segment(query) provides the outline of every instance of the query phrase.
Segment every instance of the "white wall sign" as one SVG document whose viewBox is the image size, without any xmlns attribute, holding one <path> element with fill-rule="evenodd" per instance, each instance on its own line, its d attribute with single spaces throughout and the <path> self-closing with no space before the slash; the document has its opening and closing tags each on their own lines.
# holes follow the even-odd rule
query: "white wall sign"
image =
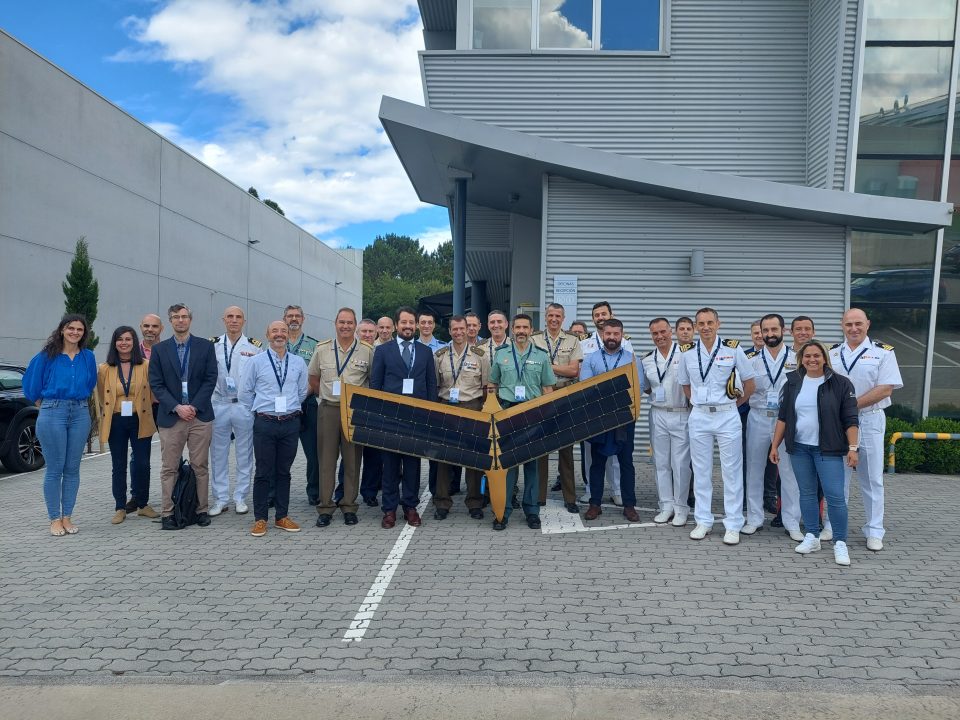
<svg viewBox="0 0 960 720">
<path fill-rule="evenodd" d="M 553 286 L 553 302 L 563 305 L 568 316 L 572 318 L 576 317 L 578 282 L 578 276 L 574 275 L 555 275 Z"/>
</svg>

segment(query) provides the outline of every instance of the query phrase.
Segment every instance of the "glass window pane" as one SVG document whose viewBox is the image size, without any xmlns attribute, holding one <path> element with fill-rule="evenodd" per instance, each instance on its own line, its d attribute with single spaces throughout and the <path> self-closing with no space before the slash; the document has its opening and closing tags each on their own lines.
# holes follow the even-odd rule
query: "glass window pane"
<svg viewBox="0 0 960 720">
<path fill-rule="evenodd" d="M 508 49 L 527 50 L 531 49 L 532 27 L 531 23 L 532 13 L 532 0 L 473 0 L 473 49 Z"/>
<path fill-rule="evenodd" d="M 871 0 L 867 4 L 867 15 L 866 40 L 952 40 L 956 0 Z"/>
<path fill-rule="evenodd" d="M 851 272 L 850 305 L 865 310 L 870 320 L 869 338 L 894 345 L 905 388 L 894 392 L 893 403 L 904 405 L 919 414 L 922 410 L 922 394 L 933 282 L 933 258 L 936 246 L 936 233 L 904 237 L 854 231 L 851 236 Z M 831 332 L 823 332 L 824 337 L 833 337 Z"/>
<path fill-rule="evenodd" d="M 941 260 L 941 272 L 938 293 L 939 300 L 934 349 L 929 414 L 960 419 L 960 219 L 956 215 L 953 226 L 945 230 Z M 953 161 L 951 165 L 951 181 L 948 191 L 948 201 L 960 205 L 960 161 Z"/>
<path fill-rule="evenodd" d="M 931 47 L 869 47 L 865 49 L 858 154 L 886 153 L 909 154 L 942 154 L 944 149 L 948 84 L 952 49 Z"/>
<path fill-rule="evenodd" d="M 602 50 L 660 50 L 660 24 L 661 0 L 601 0 L 600 42 Z"/>
<path fill-rule="evenodd" d="M 593 0 L 540 0 L 539 35 L 539 47 L 549 49 L 580 48 L 592 49 L 593 25 Z"/>
<path fill-rule="evenodd" d="M 942 171 L 942 161 L 911 159 L 907 158 L 878 160 L 861 158 L 857 160 L 855 192 L 876 195 L 931 200 L 939 200 Z"/>
</svg>

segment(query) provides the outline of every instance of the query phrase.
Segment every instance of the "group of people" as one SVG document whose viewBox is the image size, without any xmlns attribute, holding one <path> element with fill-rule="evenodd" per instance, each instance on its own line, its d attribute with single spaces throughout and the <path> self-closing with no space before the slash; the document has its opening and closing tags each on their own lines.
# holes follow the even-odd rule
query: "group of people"
<svg viewBox="0 0 960 720">
<path fill-rule="evenodd" d="M 199 526 L 230 508 L 244 515 L 252 479 L 253 536 L 266 535 L 271 506 L 276 529 L 297 533 L 301 527 L 289 516 L 291 468 L 300 444 L 306 459 L 306 496 L 317 511 L 316 526 L 328 527 L 338 509 L 346 526 L 358 524 L 358 499 L 382 510 L 381 527 L 394 528 L 399 511 L 408 524 L 419 527 L 420 458 L 352 444 L 342 431 L 339 404 L 344 383 L 477 410 L 491 392 L 505 408 L 635 362 L 650 407 L 649 424 L 659 506 L 653 522 L 687 525 L 693 487 L 694 540 L 703 540 L 712 530 L 713 448 L 718 445 L 723 489 L 725 544 L 735 545 L 764 526 L 764 485 L 772 462 L 779 470 L 779 518 L 801 554 L 820 550 L 820 542 L 833 538 L 836 562 L 847 565 L 847 501 L 852 468 L 857 468 L 866 517 L 863 530 L 869 550 L 883 549 L 883 410 L 902 383 L 893 348 L 868 338 L 869 320 L 859 308 L 846 311 L 841 322 L 845 340 L 829 349 L 816 339 L 812 318 L 798 315 L 790 324 L 793 347 L 785 345 L 785 318 L 772 312 L 756 323 L 752 349 L 721 335 L 719 313 L 708 307 L 673 322 L 658 316 L 647 324 L 654 349 L 637 359 L 629 337 L 607 301 L 592 307 L 593 333 L 576 321 L 565 332 L 565 308 L 553 302 L 545 310 L 545 329 L 536 331 L 531 316 L 493 310 L 486 318 L 489 337 L 481 338 L 482 321 L 474 312 L 450 318 L 450 344 L 434 338 L 435 314 L 403 306 L 391 317 L 358 320 L 352 308 L 338 309 L 331 339 L 320 341 L 304 333 L 304 310 L 292 304 L 266 328 L 265 342 L 244 334 L 245 312 L 235 305 L 223 311 L 224 334 L 206 340 L 191 334 L 192 312 L 183 303 L 170 306 L 167 317 L 174 334 L 162 342 L 163 322 L 156 314 L 145 315 L 139 327 L 118 326 L 100 367 L 84 345 L 90 329 L 82 315 L 66 315 L 27 369 L 23 390 L 41 408 L 37 428 L 47 463 L 44 491 L 53 536 L 76 533 L 71 517 L 77 496 L 80 458 L 90 430 L 89 397 L 96 390 L 101 439 L 110 445 L 116 525 L 131 513 L 159 519 L 163 530 L 175 530 L 172 493 L 184 447 L 197 477 Z M 591 440 L 581 451 L 586 494 L 577 499 L 573 446 L 559 450 L 558 482 L 565 508 L 593 522 L 602 514 L 606 480 L 627 521 L 637 522 L 633 423 Z M 525 463 L 522 499 L 516 493 L 520 467 L 508 469 L 506 511 L 492 529 L 505 530 L 514 509 L 522 509 L 527 526 L 537 530 L 548 487 L 547 456 Z M 453 509 L 452 495 L 461 491 L 461 469 L 431 461 L 429 474 L 435 520 L 444 520 Z M 464 502 L 471 518 L 482 520 L 486 503 L 481 472 L 467 468 Z M 149 505 L 151 441 L 160 435 L 162 504 L 159 513 Z M 236 480 L 230 493 L 229 446 L 236 456 Z M 821 495 L 826 503 L 827 517 L 821 527 Z M 738 409 L 750 408 L 743 423 Z"/>
</svg>

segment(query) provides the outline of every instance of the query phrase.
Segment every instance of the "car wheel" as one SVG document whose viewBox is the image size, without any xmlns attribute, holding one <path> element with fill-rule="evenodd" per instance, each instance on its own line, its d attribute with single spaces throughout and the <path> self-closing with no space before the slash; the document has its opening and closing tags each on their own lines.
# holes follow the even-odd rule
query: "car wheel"
<svg viewBox="0 0 960 720">
<path fill-rule="evenodd" d="M 44 466 L 45 462 L 39 440 L 36 431 L 36 417 L 29 417 L 20 421 L 15 428 L 12 441 L 7 453 L 3 458 L 3 465 L 13 472 L 28 472 L 40 469 Z"/>
</svg>

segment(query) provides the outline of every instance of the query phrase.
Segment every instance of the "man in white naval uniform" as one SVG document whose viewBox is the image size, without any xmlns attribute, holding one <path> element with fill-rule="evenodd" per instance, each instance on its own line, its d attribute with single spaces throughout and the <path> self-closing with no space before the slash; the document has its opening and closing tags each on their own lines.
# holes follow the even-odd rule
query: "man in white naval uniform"
<svg viewBox="0 0 960 720">
<path fill-rule="evenodd" d="M 860 460 L 857 474 L 863 499 L 866 522 L 862 528 L 868 549 L 875 552 L 882 550 L 885 531 L 883 524 L 884 508 L 883 474 L 884 470 L 884 436 L 886 424 L 885 408 L 891 405 L 892 390 L 902 388 L 903 384 L 893 346 L 871 340 L 868 335 L 870 323 L 863 310 L 852 308 L 843 313 L 842 325 L 845 341 L 830 349 L 830 361 L 834 371 L 848 377 L 856 390 L 860 424 L 859 453 Z M 848 498 L 852 469 L 846 466 L 845 493 Z"/>
<path fill-rule="evenodd" d="M 747 402 L 754 389 L 753 367 L 736 340 L 725 340 L 718 335 L 720 323 L 716 310 L 702 307 L 694 317 L 700 338 L 691 350 L 682 353 L 677 375 L 679 383 L 693 406 L 688 423 L 694 476 L 696 526 L 690 534 L 691 539 L 702 540 L 711 530 L 713 524 L 712 501 L 713 444 L 715 439 L 719 447 L 724 496 L 724 544 L 738 545 L 743 524 L 742 426 L 737 409 L 738 402 L 730 387 L 734 371 L 738 372 L 744 387 L 739 402 Z"/>
<path fill-rule="evenodd" d="M 226 331 L 223 336 L 210 338 L 214 342 L 218 368 L 218 378 L 212 397 L 214 413 L 213 432 L 210 450 L 211 480 L 211 497 L 210 516 L 220 515 L 227 508 L 229 501 L 229 452 L 232 434 L 234 439 L 237 471 L 234 493 L 234 508 L 239 515 L 249 511 L 245 499 L 251 484 L 254 467 L 253 442 L 253 416 L 238 401 L 238 391 L 242 371 L 249 358 L 259 353 L 263 347 L 260 340 L 242 335 L 245 319 L 243 310 L 235 305 L 224 310 L 223 321 Z"/>
<path fill-rule="evenodd" d="M 771 313 L 759 320 L 763 347 L 748 354 L 755 372 L 755 389 L 749 398 L 750 410 L 747 418 L 746 455 L 745 462 L 747 473 L 747 518 L 741 533 L 752 534 L 762 527 L 764 519 L 763 498 L 766 465 L 778 413 L 780 390 L 786 382 L 787 374 L 798 369 L 795 353 L 783 341 L 785 323 L 782 315 Z M 778 466 L 780 476 L 781 516 L 784 527 L 792 538 L 802 541 L 803 535 L 800 531 L 799 489 L 784 446 L 780 447 L 781 461 Z"/>
<path fill-rule="evenodd" d="M 659 506 L 653 522 L 666 523 L 673 517 L 673 525 L 679 527 L 686 524 L 689 509 L 687 503 L 691 478 L 688 426 L 690 407 L 688 400 L 677 382 L 677 371 L 683 350 L 690 350 L 691 345 L 679 345 L 673 341 L 670 322 L 665 318 L 659 317 L 649 322 L 649 328 L 656 348 L 644 355 L 641 361 L 643 391 L 650 396 L 651 440 L 654 457 Z"/>
</svg>

